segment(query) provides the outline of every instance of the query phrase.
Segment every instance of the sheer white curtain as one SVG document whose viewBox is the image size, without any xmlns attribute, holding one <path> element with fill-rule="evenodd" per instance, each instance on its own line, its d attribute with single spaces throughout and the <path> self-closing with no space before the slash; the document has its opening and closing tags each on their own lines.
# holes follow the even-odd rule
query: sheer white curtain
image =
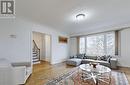
<svg viewBox="0 0 130 85">
<path fill-rule="evenodd" d="M 86 45 L 87 43 L 87 46 L 86 51 L 87 55 L 104 55 L 105 54 L 104 43 L 104 35 L 95 35 L 93 36 L 89 36 L 85 39 L 87 39 Z"/>
<path fill-rule="evenodd" d="M 85 53 L 86 48 L 85 47 L 85 37 L 80 37 L 79 40 L 79 53 L 81 54 Z"/>
<path fill-rule="evenodd" d="M 94 55 L 98 56 L 105 55 L 115 55 L 115 32 L 106 32 L 108 33 L 104 33 L 92 35 L 81 37 L 80 36 L 79 43 L 79 53 L 82 53 L 80 54 L 85 53 L 88 55 Z"/>
</svg>

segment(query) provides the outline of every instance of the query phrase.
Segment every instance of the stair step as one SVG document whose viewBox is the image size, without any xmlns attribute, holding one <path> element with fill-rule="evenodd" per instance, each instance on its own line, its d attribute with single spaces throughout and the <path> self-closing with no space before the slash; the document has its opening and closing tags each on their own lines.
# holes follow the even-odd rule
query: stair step
<svg viewBox="0 0 130 85">
<path fill-rule="evenodd" d="M 37 62 L 33 62 L 33 64 L 39 64 L 41 62 L 39 61 Z"/>
<path fill-rule="evenodd" d="M 35 53 L 32 54 L 39 54 L 35 52 Z"/>
<path fill-rule="evenodd" d="M 39 59 L 37 57 L 33 57 L 33 61 L 35 59 Z"/>
<path fill-rule="evenodd" d="M 33 59 L 33 62 L 39 61 L 38 57 L 37 59 Z"/>
<path fill-rule="evenodd" d="M 37 56 L 33 56 L 33 58 L 39 58 Z"/>
<path fill-rule="evenodd" d="M 32 56 L 34 57 L 38 55 L 36 54 L 34 55 Z"/>
<path fill-rule="evenodd" d="M 33 52 L 33 54 L 37 54 L 37 52 Z"/>
</svg>

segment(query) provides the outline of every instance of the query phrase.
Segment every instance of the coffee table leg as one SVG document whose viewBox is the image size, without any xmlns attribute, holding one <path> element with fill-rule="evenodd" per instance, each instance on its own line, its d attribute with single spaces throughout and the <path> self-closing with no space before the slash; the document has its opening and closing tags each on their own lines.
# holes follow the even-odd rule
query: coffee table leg
<svg viewBox="0 0 130 85">
<path fill-rule="evenodd" d="M 96 77 L 96 85 L 98 85 L 98 79 Z"/>
</svg>

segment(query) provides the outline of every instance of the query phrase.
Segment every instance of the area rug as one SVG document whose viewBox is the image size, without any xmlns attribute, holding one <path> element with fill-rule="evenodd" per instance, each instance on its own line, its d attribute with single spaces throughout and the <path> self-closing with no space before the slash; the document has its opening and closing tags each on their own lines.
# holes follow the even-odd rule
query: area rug
<svg viewBox="0 0 130 85">
<path fill-rule="evenodd" d="M 58 77 L 54 78 L 50 80 L 45 84 L 43 85 L 94 85 L 96 84 L 92 81 L 83 81 L 80 74 L 81 74 L 81 71 L 79 71 L 79 68 L 77 68 L 65 74 Z M 111 82 L 108 84 L 101 82 L 100 81 L 98 85 L 129 85 L 128 81 L 125 74 L 124 73 L 119 71 L 114 71 L 114 69 L 111 73 L 111 77 L 110 75 L 111 79 L 110 77 L 111 80 L 104 80 L 107 81 Z"/>
</svg>

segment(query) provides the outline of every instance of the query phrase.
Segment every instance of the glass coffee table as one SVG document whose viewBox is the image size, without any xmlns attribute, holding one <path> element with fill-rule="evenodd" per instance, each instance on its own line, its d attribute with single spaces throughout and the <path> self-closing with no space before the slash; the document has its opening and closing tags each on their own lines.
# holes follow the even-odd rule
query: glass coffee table
<svg viewBox="0 0 130 85">
<path fill-rule="evenodd" d="M 95 85 L 100 85 L 99 82 L 102 83 L 100 82 L 105 83 L 105 85 L 110 85 L 111 81 L 111 69 L 105 66 L 97 64 L 95 68 L 94 69 L 93 65 L 89 64 L 83 64 L 78 67 L 82 70 L 82 72 L 81 77 L 83 81 L 92 80 L 93 81 Z"/>
</svg>

